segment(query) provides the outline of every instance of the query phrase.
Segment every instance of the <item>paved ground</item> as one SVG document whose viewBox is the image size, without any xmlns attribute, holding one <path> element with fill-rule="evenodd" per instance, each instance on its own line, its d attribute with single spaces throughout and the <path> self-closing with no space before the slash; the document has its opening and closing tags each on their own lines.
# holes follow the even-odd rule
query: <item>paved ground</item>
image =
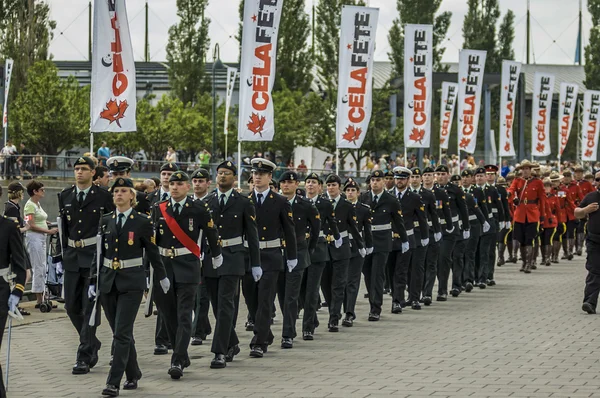
<svg viewBox="0 0 600 398">
<path fill-rule="evenodd" d="M 264 359 L 250 359 L 245 344 L 239 356 L 223 370 L 210 370 L 210 344 L 191 348 L 192 365 L 180 381 L 172 381 L 167 374 L 169 356 L 153 356 L 154 318 L 138 317 L 135 331 L 140 365 L 144 375 L 136 392 L 121 391 L 121 396 L 151 397 L 244 396 L 304 397 L 423 396 L 572 397 L 600 395 L 600 317 L 584 314 L 580 308 L 585 271 L 582 257 L 572 261 L 539 269 L 530 275 L 523 275 L 514 264 L 497 269 L 498 286 L 462 295 L 445 303 L 435 303 L 421 311 L 407 310 L 398 316 L 390 313 L 391 299 L 387 296 L 382 322 L 367 323 L 368 303 L 360 294 L 358 309 L 359 318 L 352 329 L 344 328 L 337 334 L 328 333 L 321 325 L 313 342 L 297 341 L 293 350 L 285 350 L 273 345 Z M 76 335 L 62 309 L 50 313 L 55 319 L 19 326 L 13 330 L 11 369 L 8 397 L 99 397 L 108 373 L 110 334 L 105 321 L 98 334 L 104 345 L 99 363 L 88 376 L 72 376 L 69 371 L 75 357 Z M 240 331 L 240 338 L 246 345 L 250 339 L 250 332 Z M 47 316 L 38 313 L 31 316 L 29 322 L 36 322 Z M 277 319 L 273 330 L 280 334 L 281 320 Z M 3 346 L 1 359 L 4 367 L 6 354 Z"/>
</svg>

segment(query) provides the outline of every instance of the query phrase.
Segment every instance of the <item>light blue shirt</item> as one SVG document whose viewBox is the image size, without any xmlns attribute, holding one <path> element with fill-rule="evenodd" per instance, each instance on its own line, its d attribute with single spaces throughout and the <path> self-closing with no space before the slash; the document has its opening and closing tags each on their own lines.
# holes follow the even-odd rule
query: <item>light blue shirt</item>
<svg viewBox="0 0 600 398">
<path fill-rule="evenodd" d="M 83 198 L 83 200 L 85 200 L 91 188 L 91 186 L 83 190 L 79 189 L 81 188 L 76 187 L 77 198 L 79 197 L 79 193 L 82 192 L 84 193 Z"/>
<path fill-rule="evenodd" d="M 127 219 L 131 213 L 133 209 L 134 208 L 129 208 L 128 210 L 122 213 L 121 213 L 117 210 L 115 210 L 115 212 L 117 219 L 117 224 L 119 221 L 119 215 L 122 214 L 126 217 L 123 218 L 122 224 L 119 226 L 122 227 L 126 223 Z"/>
<path fill-rule="evenodd" d="M 179 203 L 180 206 L 179 213 L 176 214 L 180 214 L 181 211 L 185 205 L 187 198 L 187 197 L 178 202 L 176 201 L 171 197 L 171 203 L 175 210 L 175 204 L 178 203 Z"/>
<path fill-rule="evenodd" d="M 222 192 L 218 190 L 217 189 L 218 197 L 219 204 L 221 200 L 221 196 L 224 194 L 225 195 L 224 200 L 224 204 L 226 204 L 231 195 L 233 191 L 233 188 L 231 188 L 231 189 L 225 192 Z M 264 197 L 263 200 L 264 202 Z"/>
</svg>

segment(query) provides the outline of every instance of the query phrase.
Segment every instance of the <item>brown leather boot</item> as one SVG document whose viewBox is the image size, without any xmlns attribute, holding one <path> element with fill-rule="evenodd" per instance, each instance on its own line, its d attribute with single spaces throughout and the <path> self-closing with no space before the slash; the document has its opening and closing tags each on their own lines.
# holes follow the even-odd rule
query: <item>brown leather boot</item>
<svg viewBox="0 0 600 398">
<path fill-rule="evenodd" d="M 559 256 L 561 245 L 560 241 L 554 241 L 552 247 L 552 257 L 551 262 L 554 263 L 559 263 Z"/>
<path fill-rule="evenodd" d="M 568 240 L 568 250 L 569 250 L 567 259 L 570 260 L 574 259 L 573 258 L 573 254 L 574 250 L 575 239 L 571 238 L 569 239 Z"/>
<path fill-rule="evenodd" d="M 520 248 L 522 260 L 522 266 L 520 270 L 520 272 L 526 272 L 526 269 L 528 269 L 527 255 L 526 248 L 528 247 L 524 246 L 521 246 Z"/>
<path fill-rule="evenodd" d="M 498 244 L 498 255 L 497 266 L 500 267 L 505 264 L 504 253 L 506 245 L 502 242 L 501 242 L 499 243 Z"/>
<path fill-rule="evenodd" d="M 533 247 L 531 246 L 526 246 L 524 251 L 525 261 L 525 267 L 524 272 L 527 273 L 531 273 L 531 267 L 533 260 Z"/>
</svg>

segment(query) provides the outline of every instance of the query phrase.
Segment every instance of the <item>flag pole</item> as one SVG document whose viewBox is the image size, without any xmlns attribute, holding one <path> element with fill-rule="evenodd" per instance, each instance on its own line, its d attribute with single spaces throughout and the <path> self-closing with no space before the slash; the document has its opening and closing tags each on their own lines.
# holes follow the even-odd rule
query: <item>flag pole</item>
<svg viewBox="0 0 600 398">
<path fill-rule="evenodd" d="M 237 159 L 238 169 L 238 189 L 241 189 L 241 180 L 242 168 L 241 149 L 241 140 L 238 140 L 238 155 Z"/>
<path fill-rule="evenodd" d="M 336 173 L 339 177 L 340 175 L 340 170 L 339 168 L 340 164 L 339 153 L 339 149 L 340 148 L 336 147 L 335 157 L 336 157 Z"/>
<path fill-rule="evenodd" d="M 90 129 L 90 155 L 93 156 L 94 156 L 94 136 L 93 131 L 92 133 Z"/>
</svg>

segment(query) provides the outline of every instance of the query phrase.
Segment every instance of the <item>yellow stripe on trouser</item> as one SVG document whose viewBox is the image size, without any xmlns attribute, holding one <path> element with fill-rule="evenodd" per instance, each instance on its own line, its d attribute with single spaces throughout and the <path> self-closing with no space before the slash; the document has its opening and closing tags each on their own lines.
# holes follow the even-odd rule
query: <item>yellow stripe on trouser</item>
<svg viewBox="0 0 600 398">
<path fill-rule="evenodd" d="M 508 237 L 513 230 L 513 222 L 512 224 L 511 222 L 510 227 L 504 237 L 504 244 L 507 245 L 508 243 Z"/>
<path fill-rule="evenodd" d="M 564 233 L 560 234 L 560 238 L 559 240 L 562 244 L 562 240 L 563 236 L 567 231 L 566 223 L 562 223 L 563 227 L 563 232 Z"/>
</svg>

